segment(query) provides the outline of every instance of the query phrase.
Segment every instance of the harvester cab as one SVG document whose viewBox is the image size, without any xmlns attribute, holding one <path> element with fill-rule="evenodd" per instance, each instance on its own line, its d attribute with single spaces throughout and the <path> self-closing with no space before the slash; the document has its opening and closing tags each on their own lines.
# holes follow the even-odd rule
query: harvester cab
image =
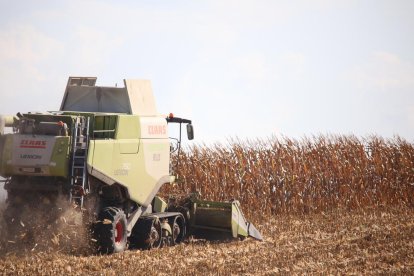
<svg viewBox="0 0 414 276">
<path fill-rule="evenodd" d="M 52 215 L 49 211 L 58 198 L 65 198 L 87 218 L 99 251 L 106 253 L 120 252 L 128 248 L 150 248 L 181 243 L 187 236 L 209 233 L 224 233 L 233 238 L 251 236 L 261 241 L 261 236 L 254 226 L 245 219 L 237 201 L 225 203 L 205 201 L 189 196 L 181 206 L 170 206 L 157 194 L 162 185 L 174 182 L 175 178 L 171 172 L 171 145 L 168 133 L 168 123 L 179 123 L 179 136 L 177 140 L 178 160 L 181 147 L 181 125 L 186 125 L 188 140 L 194 139 L 194 131 L 191 120 L 158 114 L 150 83 L 146 80 L 124 80 L 124 87 L 110 87 L 96 86 L 96 77 L 69 77 L 61 106 L 59 111 L 40 113 L 27 113 L 0 117 L 0 175 L 6 179 L 5 188 L 8 194 L 6 211 L 4 215 L 9 235 L 15 236 L 20 230 L 21 212 L 23 204 L 27 209 L 44 207 L 45 213 Z M 5 133 L 4 128 L 12 128 L 12 133 Z M 43 207 L 42 202 L 49 205 Z"/>
</svg>

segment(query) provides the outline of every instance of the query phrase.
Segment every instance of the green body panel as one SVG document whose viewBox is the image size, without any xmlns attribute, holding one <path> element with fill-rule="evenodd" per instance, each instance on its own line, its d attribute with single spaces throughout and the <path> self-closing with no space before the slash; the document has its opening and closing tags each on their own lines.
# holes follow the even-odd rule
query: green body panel
<svg viewBox="0 0 414 276">
<path fill-rule="evenodd" d="M 146 132 L 149 126 L 157 125 L 161 130 L 166 124 L 164 117 L 141 117 L 136 115 L 132 115 L 116 114 L 118 115 L 95 116 L 94 125 L 95 125 L 94 134 L 95 139 L 91 139 L 88 154 L 87 164 L 89 173 L 106 183 L 110 185 L 117 183 L 127 188 L 130 199 L 144 206 L 148 205 L 155 195 L 155 194 L 163 183 L 159 183 L 161 178 L 169 175 L 169 140 L 166 133 L 157 133 L 151 137 L 151 133 Z"/>
<path fill-rule="evenodd" d="M 153 205 L 153 211 L 157 213 L 165 212 L 168 206 L 168 204 L 161 198 L 157 196 L 154 198 Z"/>
<path fill-rule="evenodd" d="M 140 204 L 145 204 L 148 200 L 150 194 L 152 194 L 159 179 L 155 178 L 148 174 L 145 164 L 145 153 L 149 151 L 146 150 L 146 141 L 128 139 L 128 141 L 116 140 L 94 140 L 90 141 L 90 145 L 88 157 L 88 166 L 90 169 L 90 173 L 110 185 L 116 183 L 120 184 L 128 189 L 129 197 Z M 140 143 L 142 143 L 142 149 L 138 150 Z"/>
<path fill-rule="evenodd" d="M 52 136 L 36 135 L 6 134 L 1 137 L 2 145 L 2 152 L 0 160 L 0 176 L 7 177 L 15 175 L 55 176 L 68 177 L 68 167 L 69 153 L 70 137 L 66 136 Z M 26 148 L 22 147 L 22 141 L 44 141 L 46 142 L 44 146 L 37 148 Z"/>
<path fill-rule="evenodd" d="M 117 116 L 117 120 L 118 119 L 116 123 L 116 135 L 115 139 L 136 139 L 140 138 L 141 129 L 140 128 L 140 120 L 139 116 L 129 115 L 121 115 Z"/>
<path fill-rule="evenodd" d="M 15 175 L 51 176 L 68 177 L 69 173 L 69 159 L 71 140 L 71 136 L 59 136 L 36 134 L 26 134 L 14 133 L 1 136 L 2 144 L 0 147 L 0 175 L 4 177 L 9 177 Z M 68 127 L 72 126 L 76 116 L 64 114 L 40 113 L 30 113 L 22 115 L 27 118 L 35 120 L 36 124 L 40 122 L 64 122 Z M 43 143 L 36 148 L 28 143 L 33 142 Z"/>
<path fill-rule="evenodd" d="M 56 142 L 54 146 L 51 158 L 49 169 L 49 174 L 54 176 L 58 176 L 67 177 L 69 174 L 68 170 L 69 168 L 70 141 L 70 137 L 56 137 Z"/>
</svg>

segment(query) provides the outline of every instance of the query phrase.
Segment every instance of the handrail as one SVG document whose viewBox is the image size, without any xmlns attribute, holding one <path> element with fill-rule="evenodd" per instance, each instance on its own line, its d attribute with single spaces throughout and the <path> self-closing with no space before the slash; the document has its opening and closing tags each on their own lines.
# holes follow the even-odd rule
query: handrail
<svg viewBox="0 0 414 276">
<path fill-rule="evenodd" d="M 111 132 L 115 132 L 115 129 L 111 130 L 95 130 L 92 132 L 97 133 L 104 133 Z"/>
</svg>

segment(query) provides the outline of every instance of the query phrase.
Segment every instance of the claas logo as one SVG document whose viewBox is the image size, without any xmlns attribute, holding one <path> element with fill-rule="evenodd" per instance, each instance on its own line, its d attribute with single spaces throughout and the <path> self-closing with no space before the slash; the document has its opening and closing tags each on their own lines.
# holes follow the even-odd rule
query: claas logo
<svg viewBox="0 0 414 276">
<path fill-rule="evenodd" d="M 21 140 L 20 147 L 21 148 L 38 148 L 42 149 L 46 148 L 46 141 L 44 140 Z"/>
<path fill-rule="evenodd" d="M 148 133 L 151 135 L 165 135 L 167 131 L 165 125 L 151 125 L 149 126 L 148 127 Z"/>
</svg>

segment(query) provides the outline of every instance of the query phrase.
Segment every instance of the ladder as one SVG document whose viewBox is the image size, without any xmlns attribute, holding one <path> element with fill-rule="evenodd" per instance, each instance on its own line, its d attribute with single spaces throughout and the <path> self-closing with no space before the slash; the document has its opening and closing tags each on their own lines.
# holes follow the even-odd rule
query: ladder
<svg viewBox="0 0 414 276">
<path fill-rule="evenodd" d="M 87 177 L 87 164 L 86 166 L 88 148 L 89 140 L 89 117 L 77 117 L 74 125 L 72 129 L 72 142 L 71 169 L 70 190 L 70 203 L 74 203 L 78 205 L 81 209 L 83 208 L 84 196 L 88 193 L 90 189 Z"/>
</svg>

